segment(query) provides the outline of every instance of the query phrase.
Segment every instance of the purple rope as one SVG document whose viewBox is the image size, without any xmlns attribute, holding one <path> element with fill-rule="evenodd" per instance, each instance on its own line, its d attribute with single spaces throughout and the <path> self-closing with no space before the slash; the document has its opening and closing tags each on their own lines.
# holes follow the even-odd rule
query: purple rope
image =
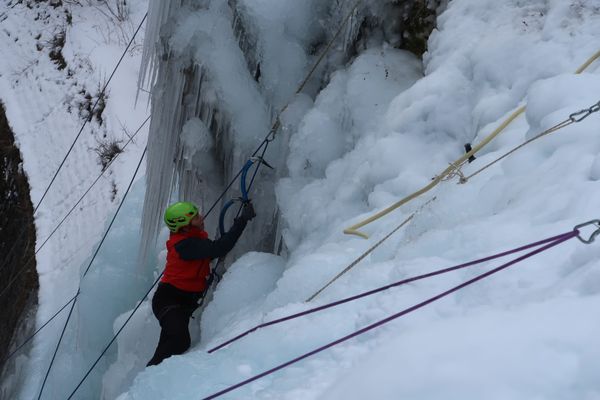
<svg viewBox="0 0 600 400">
<path fill-rule="evenodd" d="M 393 320 L 410 313 L 478 281 L 483 279 L 526 259 L 560 244 L 577 236 L 580 233 L 576 230 L 557 236 L 554 241 L 504 264 L 469 280 L 446 291 L 408 308 L 370 325 L 300 356 L 271 369 L 229 387 L 202 399 L 207 400 L 214 399 L 236 389 L 275 372 L 332 347 L 383 325 Z"/>
<path fill-rule="evenodd" d="M 490 256 L 451 267 L 404 279 L 394 283 L 356 295 L 330 303 L 317 307 L 294 314 L 260 324 L 209 350 L 208 353 L 214 352 L 238 340 L 259 329 L 311 314 L 320 311 L 365 297 L 399 286 L 412 282 L 454 271 L 499 258 L 560 239 L 567 236 L 572 237 L 573 232 L 568 232 L 510 250 Z"/>
</svg>

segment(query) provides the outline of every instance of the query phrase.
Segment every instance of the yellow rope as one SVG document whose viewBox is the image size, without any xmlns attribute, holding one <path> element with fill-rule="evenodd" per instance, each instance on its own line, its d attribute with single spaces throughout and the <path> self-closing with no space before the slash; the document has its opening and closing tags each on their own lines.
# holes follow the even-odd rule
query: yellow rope
<svg viewBox="0 0 600 400">
<path fill-rule="evenodd" d="M 403 205 L 425 193 L 432 189 L 448 175 L 457 169 L 461 164 L 487 144 L 511 123 L 516 118 L 525 111 L 525 107 L 522 107 L 517 110 L 495 130 L 480 143 L 467 153 L 454 162 L 440 174 L 435 177 L 428 185 L 395 203 L 389 207 L 362 221 L 344 230 L 344 234 L 353 234 L 368 239 L 368 235 L 358 231 L 358 229 L 388 214 Z"/>
<path fill-rule="evenodd" d="M 470 175 L 465 177 L 466 176 L 462 175 L 459 181 L 460 185 L 466 183 L 472 178 L 491 166 L 512 154 L 521 148 L 530 143 L 542 137 L 550 134 L 568 126 L 574 122 L 573 120 L 567 119 L 537 135 L 515 147 L 498 158 L 494 160 Z"/>
<path fill-rule="evenodd" d="M 595 54 L 579 68 L 577 69 L 576 74 L 580 74 L 586 70 L 591 64 L 599 58 L 600 58 L 600 51 L 599 51 Z"/>
<path fill-rule="evenodd" d="M 408 217 L 399 225 L 391 232 L 361 255 L 339 273 L 335 276 L 322 287 L 306 300 L 306 302 L 310 302 L 335 281 L 344 274 L 354 267 L 368 255 L 378 247 L 385 241 L 393 234 L 400 229 L 414 218 L 415 212 Z"/>
<path fill-rule="evenodd" d="M 340 35 L 346 25 L 354 14 L 359 5 L 364 0 L 357 0 L 344 18 L 331 40 L 327 44 L 325 48 L 319 57 L 313 65 L 290 99 L 286 103 L 277 114 L 273 125 L 269 134 L 273 133 L 273 139 L 280 124 L 280 117 L 288 108 L 294 97 L 302 91 L 318 67 L 332 47 L 335 42 Z"/>
<path fill-rule="evenodd" d="M 433 197 L 421 206 L 394 229 L 378 242 L 370 248 L 357 258 L 350 264 L 330 280 L 322 287 L 306 300 L 306 302 L 310 302 L 334 282 L 343 275 L 355 266 L 378 247 L 383 243 L 390 237 L 413 219 L 419 212 L 432 202 L 436 200 L 436 197 Z"/>
<path fill-rule="evenodd" d="M 447 168 L 433 179 L 430 183 L 419 190 L 409 195 L 385 209 L 356 224 L 344 229 L 344 234 L 353 234 L 368 239 L 369 236 L 357 230 L 388 214 L 403 205 L 407 203 L 432 189 L 448 175 L 458 170 L 466 160 L 480 150 L 492 140 L 519 116 L 525 112 L 526 107 L 522 106 L 510 115 L 506 120 L 481 142 L 471 150 L 455 161 Z M 576 74 L 580 74 L 596 60 L 600 57 L 600 50 L 577 69 Z"/>
</svg>

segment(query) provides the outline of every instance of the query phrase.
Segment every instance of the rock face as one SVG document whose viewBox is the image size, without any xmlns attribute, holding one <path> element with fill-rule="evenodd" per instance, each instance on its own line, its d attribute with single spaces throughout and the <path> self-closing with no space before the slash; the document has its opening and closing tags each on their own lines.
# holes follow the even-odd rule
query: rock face
<svg viewBox="0 0 600 400">
<path fill-rule="evenodd" d="M 360 24 L 360 28 L 354 45 L 357 52 L 368 48 L 368 42 L 374 38 L 379 41 L 384 41 L 396 48 L 408 50 L 420 58 L 427 49 L 427 41 L 435 26 L 438 13 L 444 9 L 446 3 L 442 0 L 411 0 L 407 1 L 383 1 L 371 2 L 371 8 L 365 14 Z"/>
<path fill-rule="evenodd" d="M 36 269 L 35 254 L 36 233 L 33 221 L 33 209 L 30 197 L 30 189 L 27 178 L 22 169 L 22 161 L 20 153 L 14 142 L 14 137 L 7 120 L 2 102 L 0 105 L 0 221 L 0 273 L 2 277 L 0 281 L 0 345 L 0 363 L 8 353 L 12 338 L 20 325 L 19 321 L 24 320 L 26 311 L 32 309 L 37 300 L 38 277 Z"/>
</svg>

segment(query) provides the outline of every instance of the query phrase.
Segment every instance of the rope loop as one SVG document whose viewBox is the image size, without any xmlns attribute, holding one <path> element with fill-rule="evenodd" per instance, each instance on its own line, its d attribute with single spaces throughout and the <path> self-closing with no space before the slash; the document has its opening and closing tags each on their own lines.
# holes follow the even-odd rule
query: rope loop
<svg viewBox="0 0 600 400">
<path fill-rule="evenodd" d="M 451 168 L 450 172 L 448 172 L 445 176 L 441 178 L 441 181 L 445 181 L 444 182 L 452 180 L 456 177 L 458 176 L 459 178 L 459 183 L 464 179 L 465 179 L 464 173 L 462 172 L 462 168 L 465 164 L 464 160 L 462 163 L 449 163 L 449 168 Z"/>
<path fill-rule="evenodd" d="M 279 114 L 276 118 L 275 122 L 272 127 L 265 139 L 265 143 L 270 143 L 276 139 L 276 135 L 278 130 L 281 125 Z"/>
</svg>

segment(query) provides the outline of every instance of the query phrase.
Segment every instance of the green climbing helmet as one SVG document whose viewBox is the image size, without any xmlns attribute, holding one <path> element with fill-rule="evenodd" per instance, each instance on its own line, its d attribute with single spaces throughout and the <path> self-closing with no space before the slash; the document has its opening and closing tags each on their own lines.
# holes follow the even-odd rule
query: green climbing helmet
<svg viewBox="0 0 600 400">
<path fill-rule="evenodd" d="M 164 216 L 164 220 L 167 226 L 171 232 L 177 232 L 181 227 L 186 226 L 190 223 L 193 218 L 198 214 L 198 209 L 196 205 L 190 202 L 178 202 L 169 206 L 166 210 Z"/>
</svg>

